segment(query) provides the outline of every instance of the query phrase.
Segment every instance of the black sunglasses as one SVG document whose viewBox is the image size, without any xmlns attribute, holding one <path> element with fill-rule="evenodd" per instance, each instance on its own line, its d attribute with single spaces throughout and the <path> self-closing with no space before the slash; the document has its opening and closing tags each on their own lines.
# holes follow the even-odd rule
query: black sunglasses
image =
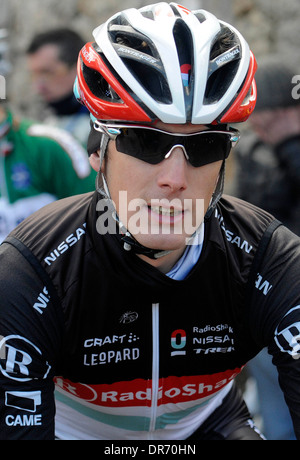
<svg viewBox="0 0 300 460">
<path fill-rule="evenodd" d="M 119 152 L 129 155 L 151 164 L 158 164 L 171 155 L 173 149 L 178 146 L 182 148 L 187 159 L 193 167 L 198 167 L 227 158 L 232 148 L 236 145 L 240 138 L 240 134 L 238 130 L 232 129 L 230 131 L 212 130 L 207 130 L 194 133 L 171 133 L 156 128 L 143 126 L 102 124 L 95 123 L 95 129 L 108 135 L 111 139 L 116 141 L 116 147 Z"/>
</svg>

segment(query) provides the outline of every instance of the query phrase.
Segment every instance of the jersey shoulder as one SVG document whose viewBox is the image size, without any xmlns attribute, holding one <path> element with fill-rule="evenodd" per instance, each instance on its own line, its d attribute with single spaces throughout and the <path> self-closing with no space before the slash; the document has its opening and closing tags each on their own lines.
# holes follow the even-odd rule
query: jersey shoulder
<svg viewBox="0 0 300 460">
<path fill-rule="evenodd" d="M 224 195 L 221 199 L 215 213 L 215 217 L 222 221 L 226 222 L 238 230 L 255 238 L 255 236 L 259 239 L 271 222 L 275 220 L 274 216 L 268 212 L 246 201 L 232 196 Z"/>
<path fill-rule="evenodd" d="M 248 279 L 249 271 L 258 248 L 266 231 L 275 219 L 272 215 L 253 205 L 240 199 L 230 196 L 224 195 L 219 202 L 210 220 L 208 231 L 210 241 L 221 249 L 226 254 L 232 265 L 234 271 L 239 278 L 241 274 L 244 281 Z"/>
<path fill-rule="evenodd" d="M 39 253 L 43 254 L 59 245 L 59 240 L 63 241 L 68 235 L 80 227 L 85 233 L 86 222 L 90 203 L 95 192 L 91 192 L 80 195 L 77 195 L 58 200 L 44 207 L 31 215 L 20 224 L 9 236 L 17 239 L 38 255 Z"/>
</svg>

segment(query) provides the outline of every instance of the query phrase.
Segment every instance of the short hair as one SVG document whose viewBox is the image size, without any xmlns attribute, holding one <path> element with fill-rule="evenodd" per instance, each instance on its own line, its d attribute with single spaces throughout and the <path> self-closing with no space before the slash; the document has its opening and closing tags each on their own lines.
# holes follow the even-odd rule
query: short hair
<svg viewBox="0 0 300 460">
<path fill-rule="evenodd" d="M 34 36 L 30 44 L 27 49 L 26 53 L 29 55 L 34 53 L 44 46 L 49 45 L 57 45 L 59 52 L 59 59 L 65 63 L 70 67 L 77 63 L 78 56 L 80 51 L 86 43 L 82 37 L 76 32 L 70 29 L 64 28 L 58 28 L 43 32 L 38 34 Z"/>
</svg>

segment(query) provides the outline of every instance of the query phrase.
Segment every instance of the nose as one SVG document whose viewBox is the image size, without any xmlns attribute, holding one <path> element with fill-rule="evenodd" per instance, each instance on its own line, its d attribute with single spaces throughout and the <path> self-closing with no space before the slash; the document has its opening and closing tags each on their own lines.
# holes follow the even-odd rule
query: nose
<svg viewBox="0 0 300 460">
<path fill-rule="evenodd" d="M 174 146 L 171 150 L 166 156 L 164 160 L 159 164 L 159 171 L 157 177 L 158 185 L 163 188 L 172 192 L 178 191 L 182 191 L 186 189 L 188 184 L 187 172 L 188 164 L 185 152 L 181 146 Z"/>
</svg>

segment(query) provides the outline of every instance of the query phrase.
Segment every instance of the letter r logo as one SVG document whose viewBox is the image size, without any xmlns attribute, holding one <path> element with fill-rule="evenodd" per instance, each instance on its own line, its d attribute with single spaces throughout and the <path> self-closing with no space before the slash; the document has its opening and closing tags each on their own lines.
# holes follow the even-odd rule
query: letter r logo
<svg viewBox="0 0 300 460">
<path fill-rule="evenodd" d="M 40 376 L 42 379 L 46 378 L 51 368 L 51 366 L 41 358 L 42 354 L 41 350 L 26 338 L 16 335 L 12 335 L 4 337 L 0 340 L 0 371 L 5 377 L 16 381 L 23 382 L 30 381 L 37 372 L 34 368 L 37 364 L 38 373 L 43 372 Z"/>
<path fill-rule="evenodd" d="M 9 345 L 6 345 L 7 353 L 6 365 L 6 369 L 5 369 L 7 373 L 20 373 L 23 375 L 28 376 L 29 374 L 28 366 L 31 364 L 32 360 L 29 354 L 23 351 L 17 349 Z"/>
<path fill-rule="evenodd" d="M 300 359 L 300 306 L 298 306 L 293 308 L 285 315 L 283 319 L 277 327 L 275 331 L 275 335 L 274 340 L 280 350 L 289 354 L 295 359 Z"/>
</svg>

